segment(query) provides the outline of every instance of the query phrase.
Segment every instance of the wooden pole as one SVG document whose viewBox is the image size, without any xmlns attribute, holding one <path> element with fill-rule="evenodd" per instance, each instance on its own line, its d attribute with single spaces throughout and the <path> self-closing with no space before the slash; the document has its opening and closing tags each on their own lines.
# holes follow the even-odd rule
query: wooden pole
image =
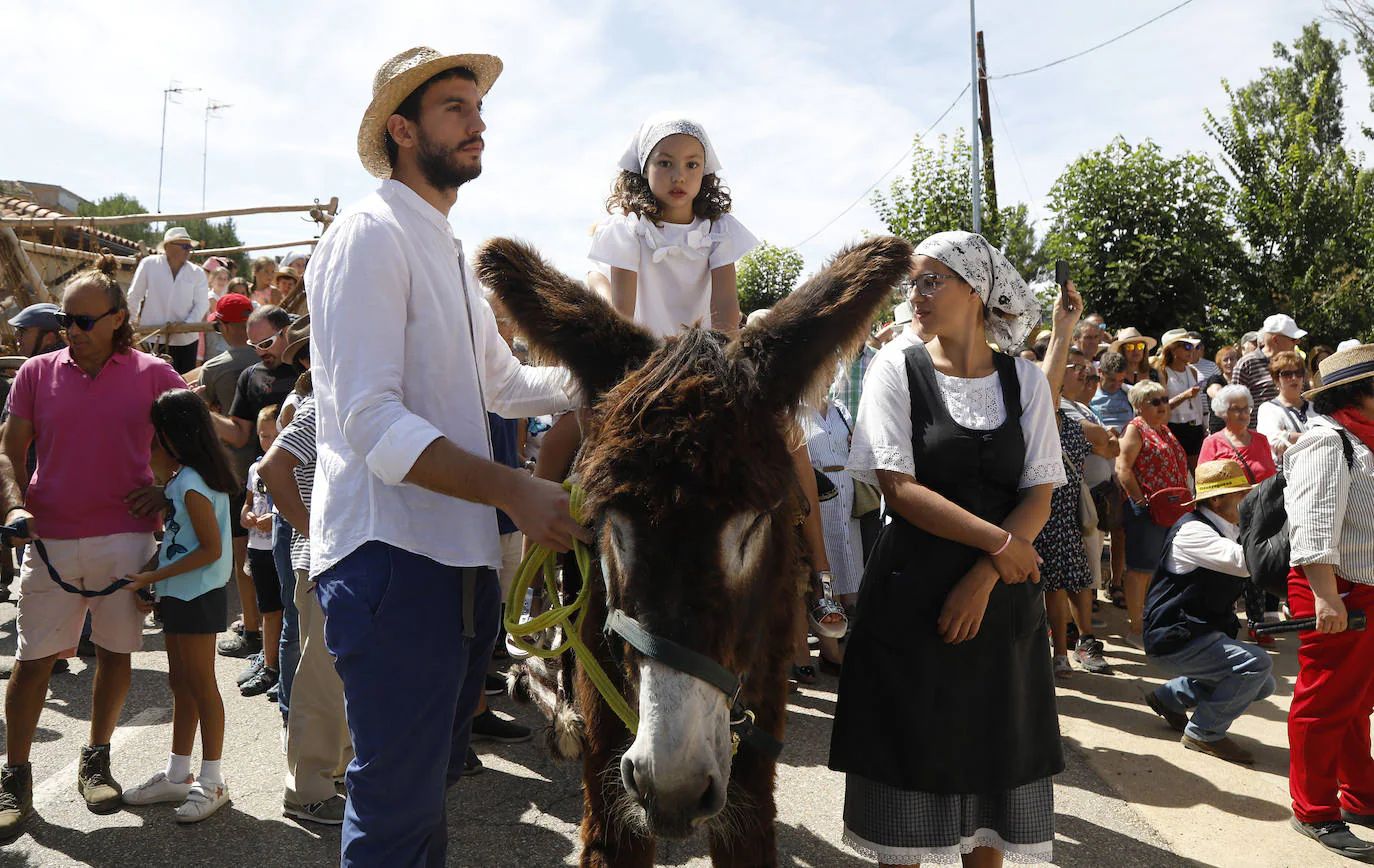
<svg viewBox="0 0 1374 868">
<path fill-rule="evenodd" d="M 51 245 L 20 239 L 18 243 L 25 251 L 70 258 L 76 258 L 94 261 L 100 259 L 100 254 L 93 252 L 72 248 Z M 138 258 L 130 256 L 115 256 L 116 261 L 121 265 L 131 267 L 135 266 Z"/>
<path fill-rule="evenodd" d="M 299 241 L 287 243 L 252 245 L 222 248 L 204 249 L 198 249 L 193 252 L 192 256 L 206 256 L 231 253 L 286 248 L 292 248 L 301 246 L 314 245 L 319 242 L 318 237 Z"/>
<path fill-rule="evenodd" d="M 7 226 L 0 225 L 0 257 L 13 273 L 16 284 L 16 297 L 22 308 L 37 302 L 53 300 L 51 295 L 36 268 L 28 257 L 13 229 Z"/>
<path fill-rule="evenodd" d="M 983 31 L 977 31 L 978 86 L 980 111 L 980 126 L 983 149 L 984 179 L 986 191 L 987 209 L 985 222 L 988 233 L 996 241 L 1005 243 L 1000 237 L 1000 231 L 994 165 L 993 136 L 989 104 L 988 84 Z"/>
<path fill-rule="evenodd" d="M 246 208 L 176 214 L 140 214 L 94 217 L 35 216 L 0 216 L 0 226 L 19 226 L 31 228 L 45 228 L 67 226 L 94 227 L 135 223 L 150 223 L 159 222 L 176 223 L 197 220 L 258 214 L 277 213 L 310 212 L 318 209 L 327 211 L 332 218 L 338 201 L 336 196 L 326 207 L 315 203 L 304 205 L 261 206 Z"/>
</svg>

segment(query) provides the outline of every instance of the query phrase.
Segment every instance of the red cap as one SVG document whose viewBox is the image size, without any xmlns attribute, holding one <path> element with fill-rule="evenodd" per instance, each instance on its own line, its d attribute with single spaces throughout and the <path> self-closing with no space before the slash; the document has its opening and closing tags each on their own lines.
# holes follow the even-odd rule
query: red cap
<svg viewBox="0 0 1374 868">
<path fill-rule="evenodd" d="M 209 320 L 230 323 L 245 323 L 253 309 L 253 304 L 248 297 L 234 293 L 228 293 L 219 299 L 213 313 L 209 316 Z"/>
</svg>

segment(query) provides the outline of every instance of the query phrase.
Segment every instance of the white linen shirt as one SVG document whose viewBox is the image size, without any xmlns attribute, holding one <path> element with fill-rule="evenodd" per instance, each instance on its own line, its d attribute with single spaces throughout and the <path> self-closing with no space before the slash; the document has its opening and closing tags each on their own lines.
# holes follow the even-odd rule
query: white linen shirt
<svg viewBox="0 0 1374 868">
<path fill-rule="evenodd" d="M 474 455 L 491 459 L 487 410 L 512 419 L 572 409 L 578 402 L 565 369 L 521 366 L 498 333 L 495 318 L 445 216 L 402 183 L 386 179 L 378 190 L 333 220 L 308 264 L 312 373 L 316 398 L 318 454 L 310 522 L 312 576 L 324 572 L 366 542 L 380 541 L 450 566 L 499 568 L 502 562 L 495 510 L 490 506 L 451 497 L 403 482 L 427 445 L 443 436 Z"/>
<path fill-rule="evenodd" d="M 128 293 L 128 305 L 134 321 L 141 327 L 161 326 L 167 323 L 199 323 L 204 321 L 210 309 L 208 279 L 203 267 L 189 261 L 185 262 L 174 277 L 163 253 L 144 258 L 136 268 Z M 170 335 L 165 341 L 172 346 L 183 346 L 197 343 L 201 335 L 196 333 Z"/>
<path fill-rule="evenodd" d="M 1240 530 L 1239 526 L 1228 521 L 1206 506 L 1200 506 L 1197 511 L 1219 528 L 1220 533 L 1200 522 L 1190 521 L 1180 527 L 1164 560 L 1164 567 L 1173 574 L 1184 575 L 1203 568 L 1233 576 L 1245 577 L 1249 574 L 1242 547 L 1238 541 Z"/>
</svg>

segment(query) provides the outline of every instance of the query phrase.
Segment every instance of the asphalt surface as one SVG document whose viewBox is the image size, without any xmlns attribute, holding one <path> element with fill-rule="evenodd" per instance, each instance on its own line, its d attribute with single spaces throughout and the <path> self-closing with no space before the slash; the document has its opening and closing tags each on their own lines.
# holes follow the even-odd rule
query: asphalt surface
<svg viewBox="0 0 1374 868">
<path fill-rule="evenodd" d="M 35 812 L 22 836 L 0 849 L 0 866 L 274 866 L 330 866 L 338 863 L 339 829 L 295 822 L 281 817 L 283 759 L 277 706 L 261 698 L 242 698 L 233 685 L 243 661 L 218 658 L 228 724 L 223 766 L 234 802 L 200 825 L 178 826 L 168 805 L 129 809 L 103 817 L 87 812 L 75 788 L 76 759 L 87 734 L 93 669 L 80 658 L 71 661 L 71 673 L 54 675 L 33 750 Z M 521 745 L 476 744 L 486 769 L 455 787 L 449 798 L 450 866 L 552 866 L 577 864 L 581 798 L 578 766 L 553 762 L 539 737 Z M 815 868 L 869 864 L 841 845 L 842 778 L 825 767 L 836 679 L 823 676 L 821 682 L 792 696 L 785 753 L 778 769 L 780 864 Z M 1156 832 L 1090 769 L 1079 750 L 1070 746 L 1067 771 L 1057 780 L 1056 866 L 1182 866 L 1200 864 L 1175 855 Z M 113 746 L 113 772 L 125 786 L 137 784 L 163 767 L 170 744 L 170 701 L 161 633 L 150 628 L 133 664 L 133 685 Z M 659 865 L 707 866 L 703 841 L 661 846 Z M 0 656 L 13 654 L 15 606 L 0 603 Z M 498 712 L 537 727 L 535 712 L 501 697 L 493 703 Z"/>
</svg>

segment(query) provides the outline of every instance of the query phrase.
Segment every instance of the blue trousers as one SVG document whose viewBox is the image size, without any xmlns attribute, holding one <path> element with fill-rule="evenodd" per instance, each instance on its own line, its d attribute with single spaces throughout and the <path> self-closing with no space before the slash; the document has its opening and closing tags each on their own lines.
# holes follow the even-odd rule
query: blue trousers
<svg viewBox="0 0 1374 868">
<path fill-rule="evenodd" d="M 1173 654 L 1149 657 L 1150 661 L 1166 671 L 1178 676 L 1156 689 L 1153 694 L 1168 709 L 1182 713 L 1193 712 L 1184 733 L 1199 741 L 1214 741 L 1222 738 L 1233 723 L 1253 702 L 1269 697 L 1275 691 L 1275 681 L 1271 673 L 1272 664 L 1267 654 L 1255 647 L 1232 639 L 1218 631 L 1198 638 Z"/>
<path fill-rule="evenodd" d="M 295 573 L 291 566 L 290 547 L 292 528 L 286 520 L 277 514 L 274 518 L 273 555 L 282 595 L 283 619 L 279 650 L 279 665 L 278 704 L 284 723 L 288 716 L 291 686 L 300 656 L 299 625 L 299 614 L 295 602 Z"/>
<path fill-rule="evenodd" d="M 451 567 L 380 542 L 368 542 L 317 577 L 317 595 L 325 616 L 325 640 L 344 686 L 346 714 L 355 752 L 346 777 L 348 798 L 341 842 L 342 868 L 439 868 L 445 864 L 447 838 L 445 797 L 448 786 L 460 779 L 474 717 L 498 628 L 500 590 L 494 569 Z"/>
</svg>

